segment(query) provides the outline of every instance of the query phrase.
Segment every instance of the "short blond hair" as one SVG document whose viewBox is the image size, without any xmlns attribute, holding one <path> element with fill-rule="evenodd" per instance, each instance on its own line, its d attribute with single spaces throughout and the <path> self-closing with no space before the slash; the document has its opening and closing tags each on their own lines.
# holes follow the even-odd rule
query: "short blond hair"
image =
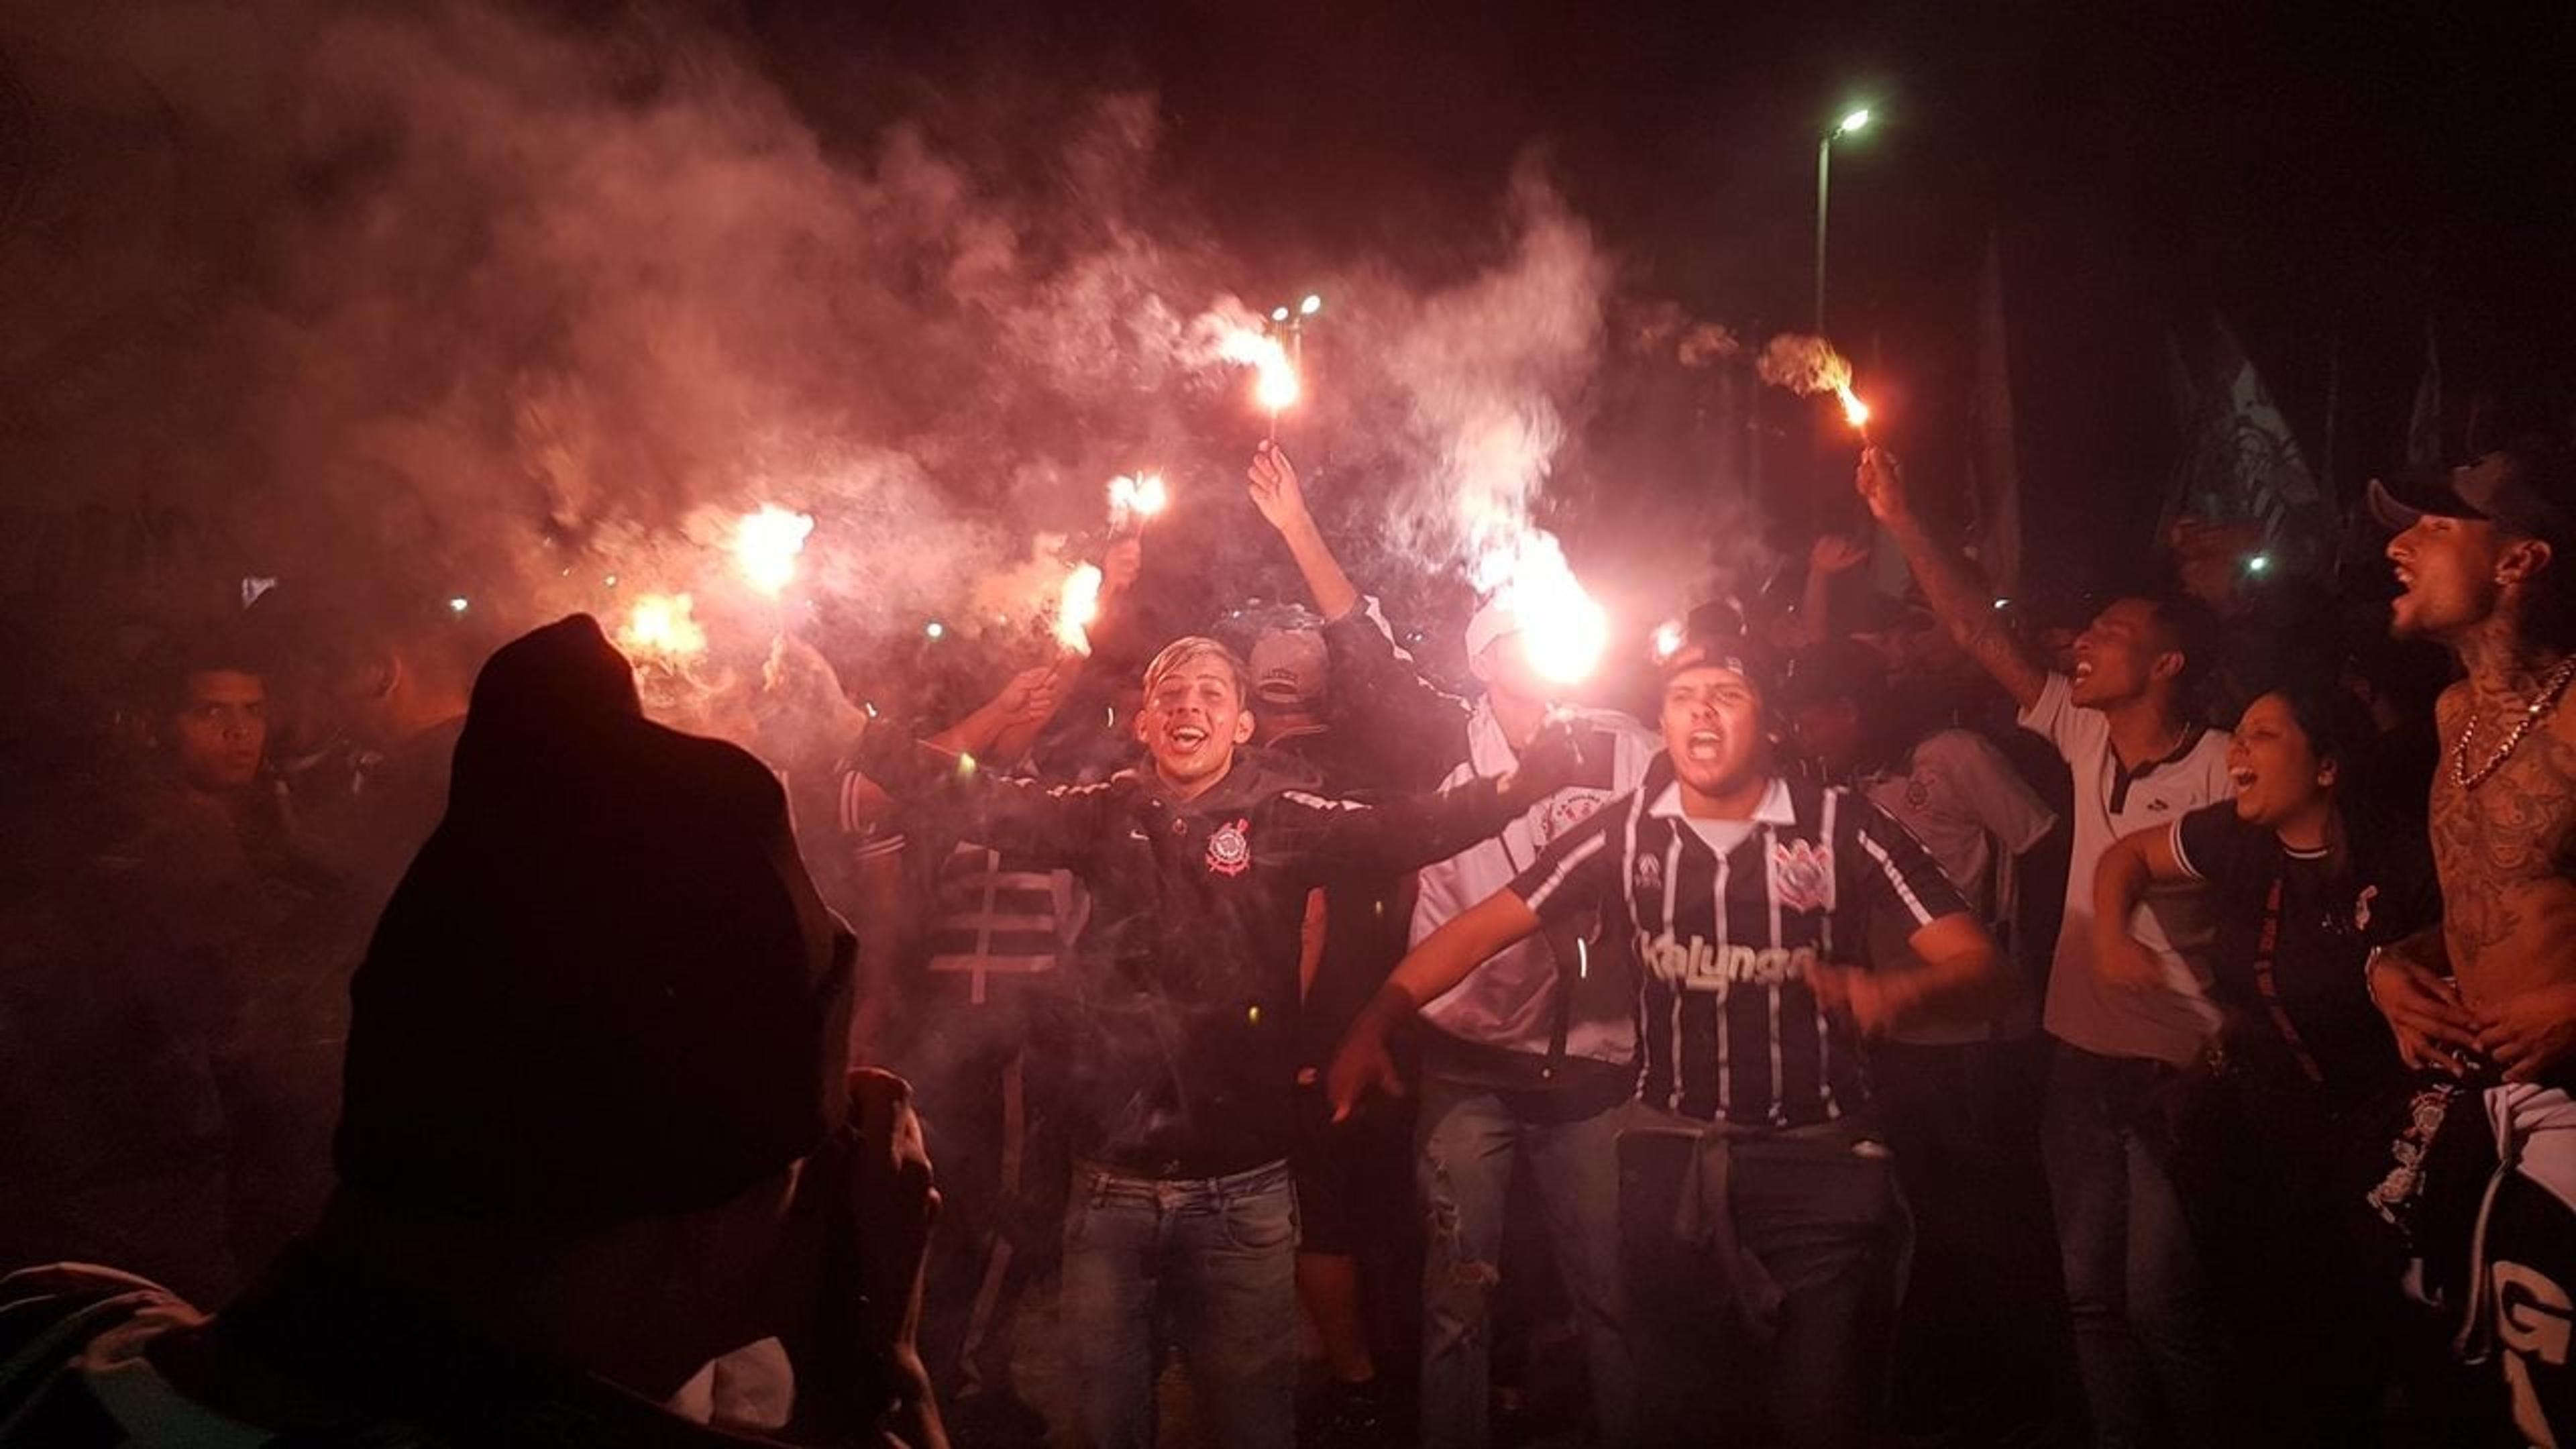
<svg viewBox="0 0 2576 1449">
<path fill-rule="evenodd" d="M 1160 651 L 1145 669 L 1142 685 L 1143 695 L 1149 702 L 1161 680 L 1185 665 L 1212 658 L 1221 663 L 1233 684 L 1239 704 L 1250 704 L 1249 667 L 1227 646 L 1216 639 L 1204 636 L 1188 636 L 1176 640 Z"/>
</svg>

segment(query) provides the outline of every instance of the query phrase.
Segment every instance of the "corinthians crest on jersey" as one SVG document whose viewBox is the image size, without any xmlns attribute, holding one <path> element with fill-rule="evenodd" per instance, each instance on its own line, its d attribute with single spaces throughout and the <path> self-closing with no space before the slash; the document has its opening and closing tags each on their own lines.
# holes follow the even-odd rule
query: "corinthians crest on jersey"
<svg viewBox="0 0 2576 1449">
<path fill-rule="evenodd" d="M 1668 761 L 1658 761 L 1637 793 L 1608 806 L 1552 844 L 1511 888 L 1548 925 L 1576 921 L 1597 908 L 1606 928 L 1633 932 L 1639 959 L 1639 1033 L 1644 1049 L 1642 1099 L 1683 1115 L 1756 1127 L 1828 1122 L 1869 1102 L 1869 1086 L 1851 1025 L 1835 1017 L 1814 986 L 1819 966 L 1866 967 L 1873 920 L 1883 918 L 1903 936 L 1968 907 L 1919 842 L 1868 799 L 1840 790 L 1773 780 L 1753 810 L 1720 822 L 1690 817 Z"/>
<path fill-rule="evenodd" d="M 1239 818 L 1220 827 L 1210 836 L 1206 858 L 1208 867 L 1212 872 L 1230 877 L 1242 875 L 1251 864 L 1251 849 L 1248 836 L 1249 819 Z"/>
</svg>

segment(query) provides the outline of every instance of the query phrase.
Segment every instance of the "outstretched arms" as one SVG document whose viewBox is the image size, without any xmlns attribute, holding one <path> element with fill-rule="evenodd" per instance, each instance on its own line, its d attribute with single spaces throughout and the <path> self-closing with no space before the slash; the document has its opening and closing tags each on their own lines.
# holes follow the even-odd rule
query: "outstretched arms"
<svg viewBox="0 0 2576 1449">
<path fill-rule="evenodd" d="M 1962 647 L 2003 686 L 2025 713 L 2039 701 L 2047 677 L 2000 625 L 1987 590 L 1970 561 L 1936 538 L 1911 506 L 1897 459 L 1883 448 L 1871 447 L 1864 452 L 1855 485 L 1873 515 L 1896 541 L 1936 613 Z"/>
</svg>

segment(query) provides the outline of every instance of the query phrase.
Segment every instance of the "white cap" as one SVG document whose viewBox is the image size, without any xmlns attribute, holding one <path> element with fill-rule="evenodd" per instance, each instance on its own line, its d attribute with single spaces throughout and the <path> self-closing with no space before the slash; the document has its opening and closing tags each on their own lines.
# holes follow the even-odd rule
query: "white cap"
<svg viewBox="0 0 2576 1449">
<path fill-rule="evenodd" d="M 1514 612 L 1498 598 L 1484 606 L 1470 619 L 1465 636 L 1466 657 L 1471 661 L 1479 657 L 1496 641 L 1522 631 L 1522 624 Z"/>
</svg>

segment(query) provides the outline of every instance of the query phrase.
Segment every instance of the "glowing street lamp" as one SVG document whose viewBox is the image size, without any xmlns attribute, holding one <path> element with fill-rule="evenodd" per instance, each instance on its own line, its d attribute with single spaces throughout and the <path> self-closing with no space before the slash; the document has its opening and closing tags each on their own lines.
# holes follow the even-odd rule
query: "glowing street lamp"
<svg viewBox="0 0 2576 1449">
<path fill-rule="evenodd" d="M 1865 130 L 1873 121 L 1872 111 L 1865 106 L 1846 113 L 1833 129 L 1820 138 L 1818 154 L 1814 280 L 1814 331 L 1821 336 L 1825 330 L 1825 310 L 1828 206 L 1831 150 L 1835 140 Z"/>
</svg>

